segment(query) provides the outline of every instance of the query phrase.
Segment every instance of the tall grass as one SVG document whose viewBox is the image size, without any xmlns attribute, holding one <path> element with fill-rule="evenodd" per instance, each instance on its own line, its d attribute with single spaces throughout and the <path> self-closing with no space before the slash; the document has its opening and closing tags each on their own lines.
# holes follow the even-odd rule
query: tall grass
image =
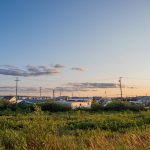
<svg viewBox="0 0 150 150">
<path fill-rule="evenodd" d="M 40 107 L 35 107 L 33 113 L 21 114 L 17 113 L 12 115 L 4 115 L 0 116 L 0 149 L 7 150 L 88 150 L 127 150 L 146 150 L 150 149 L 150 111 L 133 112 L 129 111 L 123 112 L 90 112 L 82 110 L 65 112 L 51 113 L 47 112 L 43 112 Z"/>
</svg>

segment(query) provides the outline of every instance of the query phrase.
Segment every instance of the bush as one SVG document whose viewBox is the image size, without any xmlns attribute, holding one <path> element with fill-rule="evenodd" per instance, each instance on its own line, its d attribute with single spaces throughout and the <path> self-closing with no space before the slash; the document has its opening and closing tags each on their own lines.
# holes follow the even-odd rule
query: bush
<svg viewBox="0 0 150 150">
<path fill-rule="evenodd" d="M 4 130 L 2 134 L 1 132 L 1 145 L 5 148 L 3 149 L 10 150 L 25 150 L 27 149 L 26 144 L 26 142 L 23 136 L 22 136 L 13 130 L 5 130 L 5 132 Z"/>
<path fill-rule="evenodd" d="M 49 102 L 51 103 L 47 103 L 39 104 L 40 108 L 41 106 L 42 111 L 47 111 L 56 112 L 63 111 L 61 112 L 66 111 L 72 110 L 70 109 L 72 108 L 66 105 L 62 105 L 54 102 Z"/>
<path fill-rule="evenodd" d="M 105 110 L 119 111 L 126 110 L 128 109 L 128 104 L 125 102 L 121 102 L 115 101 L 111 103 L 110 102 L 107 106 L 106 104 Z"/>
<path fill-rule="evenodd" d="M 92 104 L 91 110 L 96 111 L 101 111 L 99 110 L 108 111 L 124 111 L 128 110 L 133 111 L 140 111 L 145 110 L 144 106 L 139 104 L 132 104 L 127 102 L 119 101 L 114 101 L 114 102 L 107 104 L 109 105 L 104 106 L 101 104 Z"/>
<path fill-rule="evenodd" d="M 7 108 L 10 103 L 9 101 L 4 100 L 0 100 L 0 110 L 4 110 L 7 109 Z"/>
<path fill-rule="evenodd" d="M 129 128 L 135 127 L 137 126 L 136 121 L 137 120 L 133 120 L 126 118 L 123 119 L 119 117 L 111 117 L 113 118 L 108 118 L 101 123 L 99 125 L 101 129 L 106 130 L 110 130 L 114 132 L 118 131 L 116 132 L 124 131 Z"/>
<path fill-rule="evenodd" d="M 78 129 L 83 130 L 93 130 L 97 129 L 109 131 L 116 132 L 120 132 L 125 131 L 133 127 L 137 127 L 138 126 L 137 121 L 133 119 L 129 119 L 125 117 L 123 120 L 120 116 L 118 117 L 119 116 L 114 116 L 112 117 L 107 117 L 99 120 L 99 119 L 88 120 L 80 121 L 75 121 L 77 122 L 74 121 L 68 122 L 66 128 L 71 129 L 69 130 L 74 130 Z M 140 127 L 140 124 L 139 125 Z"/>
<path fill-rule="evenodd" d="M 146 110 L 143 105 L 139 104 L 129 104 L 128 106 L 129 110 L 136 111 L 141 111 Z"/>
<path fill-rule="evenodd" d="M 104 106 L 102 106 L 102 104 L 95 103 L 91 105 L 91 110 L 93 111 L 97 111 L 104 110 Z"/>
</svg>

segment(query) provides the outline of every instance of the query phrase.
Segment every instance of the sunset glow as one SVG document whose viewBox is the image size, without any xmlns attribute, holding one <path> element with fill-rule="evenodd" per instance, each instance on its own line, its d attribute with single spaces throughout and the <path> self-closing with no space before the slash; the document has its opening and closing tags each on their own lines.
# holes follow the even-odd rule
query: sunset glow
<svg viewBox="0 0 150 150">
<path fill-rule="evenodd" d="M 1 54 L 0 67 L 0 95 L 15 95 L 15 80 L 17 76 L 20 81 L 18 83 L 18 91 L 20 95 L 32 95 L 39 96 L 39 87 L 42 87 L 42 96 L 52 96 L 52 91 L 56 90 L 56 96 L 62 95 L 77 96 L 97 96 L 120 97 L 119 80 L 122 76 L 123 96 L 131 96 L 150 95 L 150 58 L 150 8 L 150 1 L 146 0 L 142 1 L 138 0 L 127 0 L 123 1 L 117 0 L 109 0 L 105 1 L 99 0 L 79 0 L 71 1 L 67 0 L 61 1 L 47 1 L 33 0 L 19 1 L 16 0 L 12 1 L 0 1 L 0 42 L 1 40 L 0 49 Z"/>
</svg>

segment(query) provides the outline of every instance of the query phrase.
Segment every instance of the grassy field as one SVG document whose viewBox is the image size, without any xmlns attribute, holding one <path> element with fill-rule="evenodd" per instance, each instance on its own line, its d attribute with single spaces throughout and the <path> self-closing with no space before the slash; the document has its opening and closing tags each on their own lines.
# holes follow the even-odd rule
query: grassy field
<svg viewBox="0 0 150 150">
<path fill-rule="evenodd" d="M 81 110 L 75 111 L 59 112 L 55 113 L 49 112 L 44 112 L 38 107 L 36 107 L 34 112 L 28 113 L 18 113 L 14 111 L 7 111 L 2 113 L 0 117 L 0 150 L 64 150 L 126 150 L 146 150 L 150 149 L 150 111 L 146 111 L 134 112 L 130 111 L 116 112 L 94 112 Z"/>
</svg>

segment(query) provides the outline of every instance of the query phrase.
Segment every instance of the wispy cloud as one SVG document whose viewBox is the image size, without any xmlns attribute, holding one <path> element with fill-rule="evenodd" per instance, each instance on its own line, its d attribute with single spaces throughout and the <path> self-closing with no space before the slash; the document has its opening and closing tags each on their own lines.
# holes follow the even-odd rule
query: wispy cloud
<svg viewBox="0 0 150 150">
<path fill-rule="evenodd" d="M 56 68 L 65 68 L 65 65 L 61 64 L 57 64 L 52 67 Z"/>
<path fill-rule="evenodd" d="M 0 65 L 0 67 L 11 68 L 18 69 L 18 67 L 14 65 Z"/>
<path fill-rule="evenodd" d="M 67 84 L 73 87 L 76 87 L 86 89 L 91 89 L 96 88 L 94 89 L 99 88 L 118 88 L 118 84 L 114 83 L 90 83 L 87 82 L 83 83 L 69 83 Z"/>
<path fill-rule="evenodd" d="M 0 74 L 4 75 L 19 76 L 29 77 L 30 76 L 37 76 L 50 75 L 54 75 L 60 73 L 57 69 L 46 67 L 48 66 L 38 66 L 28 65 L 24 68 L 26 69 L 22 69 L 15 66 L 8 65 L 4 65 L 2 66 L 1 64 L 0 69 Z"/>
<path fill-rule="evenodd" d="M 80 71 L 84 71 L 85 69 L 81 67 L 72 67 L 71 70 Z"/>
<path fill-rule="evenodd" d="M 20 92 L 30 93 L 34 92 L 38 92 L 39 90 L 39 88 L 33 87 L 19 87 L 18 90 Z M 12 86 L 1 86 L 0 88 L 0 92 L 14 92 L 15 90 L 15 85 L 14 87 Z"/>
<path fill-rule="evenodd" d="M 10 92 L 15 91 L 15 87 L 11 86 L 1 86 L 0 88 L 0 92 Z"/>
<path fill-rule="evenodd" d="M 129 86 L 125 88 L 132 89 L 136 89 L 138 88 L 133 86 Z"/>
<path fill-rule="evenodd" d="M 20 87 L 19 90 L 21 92 L 30 93 L 35 92 L 39 92 L 39 88 L 33 87 Z"/>
<path fill-rule="evenodd" d="M 119 86 L 118 84 L 112 83 L 87 83 L 89 82 L 85 83 L 71 82 L 73 83 L 69 83 L 65 86 L 60 87 L 56 87 L 55 90 L 67 92 L 80 91 L 84 92 L 91 91 L 97 91 L 98 89 L 109 88 L 118 88 Z"/>
<path fill-rule="evenodd" d="M 79 88 L 75 87 L 67 86 L 69 87 L 65 86 L 67 87 L 56 87 L 55 89 L 56 91 L 69 92 L 76 92 L 80 91 L 84 92 L 91 91 L 91 89 L 86 89 L 80 88 L 78 87 Z"/>
</svg>

